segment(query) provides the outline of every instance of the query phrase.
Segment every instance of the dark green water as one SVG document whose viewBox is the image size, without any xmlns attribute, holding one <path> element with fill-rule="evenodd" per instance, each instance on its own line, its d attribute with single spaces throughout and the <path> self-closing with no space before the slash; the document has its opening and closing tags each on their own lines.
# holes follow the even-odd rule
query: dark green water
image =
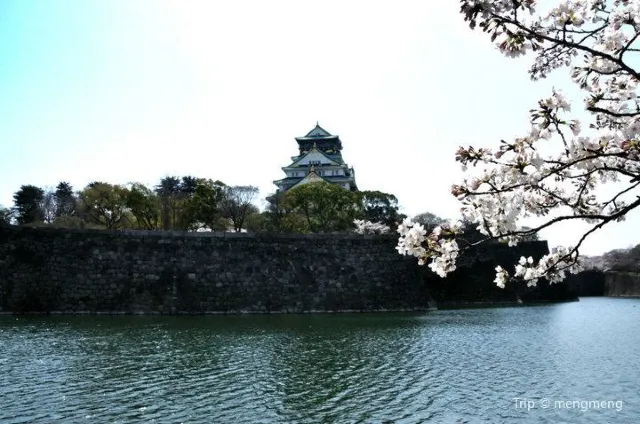
<svg viewBox="0 0 640 424">
<path fill-rule="evenodd" d="M 350 422 L 533 423 L 640 423 L 640 300 L 588 298 L 580 302 L 535 307 L 442 311 L 420 314 L 195 317 L 0 317 L 0 423 L 96 422 L 203 423 L 261 423 Z M 543 399 L 549 399 L 549 408 L 542 408 Z"/>
</svg>

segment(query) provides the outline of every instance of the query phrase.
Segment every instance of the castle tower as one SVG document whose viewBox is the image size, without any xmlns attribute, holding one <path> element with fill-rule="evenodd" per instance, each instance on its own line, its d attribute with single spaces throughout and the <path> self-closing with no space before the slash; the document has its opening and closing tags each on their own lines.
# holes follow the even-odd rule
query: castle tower
<svg viewBox="0 0 640 424">
<path fill-rule="evenodd" d="M 287 177 L 273 182 L 281 193 L 298 185 L 314 181 L 325 181 L 333 184 L 337 184 L 346 189 L 357 192 L 354 170 L 344 163 L 341 152 L 342 144 L 339 136 L 331 134 L 318 125 L 303 137 L 296 137 L 299 150 L 299 155 L 291 157 L 292 163 L 282 168 Z"/>
</svg>

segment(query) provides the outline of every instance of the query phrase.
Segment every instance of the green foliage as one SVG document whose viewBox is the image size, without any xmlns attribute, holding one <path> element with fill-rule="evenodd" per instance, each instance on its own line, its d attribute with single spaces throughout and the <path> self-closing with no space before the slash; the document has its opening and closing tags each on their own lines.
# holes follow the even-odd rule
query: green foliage
<svg viewBox="0 0 640 424">
<path fill-rule="evenodd" d="M 293 212 L 289 212 L 284 215 L 281 219 L 280 224 L 281 231 L 285 233 L 307 233 L 311 232 L 308 224 L 308 220 L 302 215 L 298 213 Z"/>
<path fill-rule="evenodd" d="M 196 186 L 192 195 L 184 200 L 183 216 L 181 220 L 183 228 L 189 230 L 196 230 L 203 227 L 212 230 L 222 230 L 226 229 L 226 223 L 221 220 L 221 215 L 219 210 L 219 206 L 224 197 L 224 184 L 219 181 L 213 181 L 210 179 L 198 179 Z"/>
<path fill-rule="evenodd" d="M 266 210 L 261 215 L 261 220 L 263 231 L 281 233 L 302 233 L 309 232 L 307 223 L 304 217 L 295 211 L 285 209 L 282 202 L 285 193 L 277 193 L 267 198 L 268 202 Z"/>
<path fill-rule="evenodd" d="M 159 228 L 160 224 L 160 200 L 157 194 L 147 187 L 140 183 L 132 183 L 127 195 L 126 204 L 134 218 L 135 222 L 135 227 L 141 229 L 154 230 Z"/>
<path fill-rule="evenodd" d="M 161 196 L 165 196 L 176 195 L 181 192 L 181 178 L 173 176 L 168 176 L 161 179 L 160 184 L 156 188 L 156 193 Z"/>
<path fill-rule="evenodd" d="M 200 183 L 200 179 L 192 176 L 183 176 L 180 183 L 179 189 L 182 194 L 188 196 L 194 194 L 199 183 Z"/>
<path fill-rule="evenodd" d="M 156 186 L 155 190 L 161 200 L 162 216 L 162 228 L 165 230 L 173 229 L 177 227 L 180 203 L 182 197 L 181 182 L 180 178 L 173 176 L 168 176 L 163 178 L 158 186 Z"/>
<path fill-rule="evenodd" d="M 75 214 L 76 212 L 77 201 L 74 195 L 72 186 L 69 182 L 62 181 L 57 185 L 54 193 L 56 209 L 55 210 L 55 217 L 70 216 Z"/>
<path fill-rule="evenodd" d="M 412 219 L 413 221 L 422 224 L 426 228 L 435 228 L 435 226 L 439 225 L 445 222 L 446 220 L 430 212 L 424 212 L 417 215 Z"/>
<path fill-rule="evenodd" d="M 386 225 L 392 228 L 398 225 L 406 216 L 399 213 L 398 199 L 394 195 L 377 191 L 361 191 L 356 193 L 360 199 L 361 205 L 360 219 L 372 222 L 381 223 Z"/>
<path fill-rule="evenodd" d="M 281 192 L 277 192 L 266 197 L 267 203 L 266 209 L 263 213 L 263 217 L 262 221 L 264 230 L 268 232 L 286 232 L 283 227 L 283 218 L 287 212 L 282 206 L 282 200 L 285 194 Z"/>
<path fill-rule="evenodd" d="M 629 249 L 616 249 L 605 253 L 600 259 L 601 265 L 599 266 L 606 270 L 621 272 L 627 272 L 636 273 L 640 272 L 640 245 L 637 245 Z"/>
<path fill-rule="evenodd" d="M 44 197 L 44 191 L 39 187 L 31 185 L 24 185 L 13 195 L 14 203 L 14 211 L 16 220 L 19 225 L 40 221 L 44 219 L 42 208 L 42 204 Z"/>
<path fill-rule="evenodd" d="M 97 182 L 89 185 L 80 193 L 80 199 L 87 218 L 88 222 L 95 224 L 102 225 L 107 229 L 120 229 L 128 227 L 130 223 L 128 212 L 127 200 L 129 196 L 129 189 L 118 185 L 112 185 L 105 183 Z"/>
<path fill-rule="evenodd" d="M 247 232 L 254 233 L 263 232 L 268 231 L 268 221 L 269 217 L 267 212 L 262 213 L 255 211 L 247 215 L 244 223 L 244 227 Z"/>
<path fill-rule="evenodd" d="M 80 217 L 73 215 L 64 215 L 54 219 L 52 223 L 48 226 L 59 228 L 86 229 L 105 229 L 104 225 L 89 223 Z"/>
<path fill-rule="evenodd" d="M 353 229 L 353 219 L 362 219 L 373 222 L 378 222 L 393 227 L 406 217 L 399 212 L 398 200 L 394 195 L 378 191 L 370 191 L 352 192 L 344 189 L 337 185 L 323 182 L 302 185 L 283 193 L 277 193 L 267 197 L 268 205 L 260 220 L 262 230 L 272 232 L 289 232 L 298 233 L 344 231 Z"/>
<path fill-rule="evenodd" d="M 301 216 L 304 221 L 304 227 L 302 232 L 327 232 L 344 231 L 353 228 L 353 221 L 358 215 L 360 208 L 360 200 L 358 194 L 344 189 L 337 185 L 324 182 L 314 182 L 301 185 L 285 192 L 281 202 L 281 207 L 287 212 L 285 216 L 291 213 Z"/>
<path fill-rule="evenodd" d="M 179 177 L 175 176 L 168 176 L 163 178 L 155 188 L 155 192 L 159 199 L 160 207 L 161 227 L 166 230 L 174 229 L 183 230 L 192 230 L 202 226 L 212 225 L 216 228 L 220 228 L 219 216 L 218 212 L 220 201 L 218 188 L 225 186 L 222 182 L 188 176 Z"/>
<path fill-rule="evenodd" d="M 13 217 L 13 211 L 9 208 L 7 208 L 0 206 L 0 224 L 11 224 Z"/>
<path fill-rule="evenodd" d="M 96 228 L 113 229 L 134 228 L 151 230 L 162 229 L 226 231 L 231 226 L 235 231 L 303 233 L 348 231 L 353 228 L 353 220 L 358 218 L 393 226 L 405 216 L 398 212 L 398 201 L 394 195 L 377 191 L 351 192 L 337 185 L 324 182 L 305 184 L 289 191 L 271 196 L 266 210 L 261 214 L 253 202 L 259 192 L 256 186 L 226 186 L 223 182 L 189 176 L 167 176 L 162 179 L 158 185 L 152 188 L 136 182 L 130 184 L 129 188 L 100 181 L 92 181 L 81 192 L 74 194 L 72 185 L 63 181 L 47 193 L 35 186 L 22 186 L 13 198 L 17 201 L 13 218 L 20 217 L 19 224 L 44 225 L 68 228 Z M 14 211 L 0 208 L 0 222 L 11 222 Z"/>
</svg>

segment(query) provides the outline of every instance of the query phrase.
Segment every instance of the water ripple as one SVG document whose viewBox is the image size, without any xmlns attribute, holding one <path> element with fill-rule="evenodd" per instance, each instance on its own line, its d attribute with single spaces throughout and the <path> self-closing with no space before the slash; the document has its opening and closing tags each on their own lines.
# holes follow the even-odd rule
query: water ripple
<svg viewBox="0 0 640 424">
<path fill-rule="evenodd" d="M 640 300 L 589 299 L 579 303 L 539 307 L 451 311 L 421 314 L 249 317 L 100 317 L 0 318 L 0 422 L 9 424 L 61 422 L 230 423 L 386 423 L 508 423 L 516 421 L 549 423 L 562 422 L 640 422 L 640 401 L 636 385 L 640 381 L 639 336 L 636 326 L 640 318 Z M 623 410 L 528 409 L 516 406 L 513 398 L 542 399 L 623 400 Z"/>
</svg>

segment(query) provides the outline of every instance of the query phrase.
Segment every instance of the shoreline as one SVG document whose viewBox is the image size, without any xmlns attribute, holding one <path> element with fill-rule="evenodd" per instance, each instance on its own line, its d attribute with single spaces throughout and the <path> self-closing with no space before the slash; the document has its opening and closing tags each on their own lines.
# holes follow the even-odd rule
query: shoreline
<svg viewBox="0 0 640 424">
<path fill-rule="evenodd" d="M 368 314 L 424 312 L 435 312 L 441 310 L 472 309 L 484 309 L 537 306 L 573 302 L 579 302 L 579 298 L 557 301 L 545 301 L 517 302 L 513 301 L 505 302 L 496 301 L 478 302 L 444 302 L 436 306 L 421 308 L 406 308 L 359 310 L 346 309 L 342 310 L 316 310 L 296 311 L 292 310 L 276 311 L 250 311 L 246 310 L 234 311 L 213 311 L 195 312 L 179 311 L 168 313 L 153 311 L 72 311 L 24 312 L 0 311 L 0 316 L 237 316 L 260 315 L 327 315 L 350 314 Z"/>
</svg>

